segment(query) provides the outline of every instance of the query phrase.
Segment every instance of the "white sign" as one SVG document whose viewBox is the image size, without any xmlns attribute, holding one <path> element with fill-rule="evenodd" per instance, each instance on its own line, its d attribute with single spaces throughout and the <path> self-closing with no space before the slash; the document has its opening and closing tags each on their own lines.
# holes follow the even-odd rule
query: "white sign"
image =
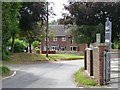
<svg viewBox="0 0 120 90">
<path fill-rule="evenodd" d="M 108 17 L 105 23 L 105 42 L 108 46 L 111 42 L 111 30 L 112 24 L 109 20 L 109 19 Z"/>
</svg>

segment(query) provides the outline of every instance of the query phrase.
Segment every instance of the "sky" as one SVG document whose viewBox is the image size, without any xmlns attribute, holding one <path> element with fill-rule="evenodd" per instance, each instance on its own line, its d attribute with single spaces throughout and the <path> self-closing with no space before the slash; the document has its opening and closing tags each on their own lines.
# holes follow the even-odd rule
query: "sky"
<svg viewBox="0 0 120 90">
<path fill-rule="evenodd" d="M 55 20 L 60 19 L 58 18 L 62 18 L 62 13 L 68 13 L 68 11 L 64 10 L 63 11 L 64 7 L 63 4 L 67 4 L 67 0 L 46 0 L 49 2 L 53 2 L 55 4 L 50 3 L 52 4 L 48 7 L 52 7 L 51 6 L 53 7 L 53 12 L 57 15 L 55 16 L 49 17 L 49 22 Z"/>
</svg>

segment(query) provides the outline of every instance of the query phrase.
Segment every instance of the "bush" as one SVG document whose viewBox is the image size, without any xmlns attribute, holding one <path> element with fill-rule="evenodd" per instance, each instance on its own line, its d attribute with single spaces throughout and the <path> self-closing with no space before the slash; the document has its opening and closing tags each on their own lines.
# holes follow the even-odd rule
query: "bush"
<svg viewBox="0 0 120 90">
<path fill-rule="evenodd" d="M 32 44 L 32 45 L 35 49 L 38 45 L 39 44 L 41 43 L 38 41 L 34 41 Z"/>
<path fill-rule="evenodd" d="M 2 60 L 9 60 L 10 54 L 10 52 L 4 49 L 2 51 Z"/>
<path fill-rule="evenodd" d="M 120 49 L 120 43 L 119 42 L 116 42 L 112 43 L 112 49 Z"/>
<path fill-rule="evenodd" d="M 10 74 L 10 69 L 7 67 L 3 65 L 0 65 L 0 75 L 2 76 L 6 76 Z"/>
<path fill-rule="evenodd" d="M 37 46 L 35 49 L 35 52 L 38 54 L 40 54 L 40 50 Z"/>
<path fill-rule="evenodd" d="M 17 52 L 23 52 L 26 45 L 25 41 L 17 39 L 15 41 L 14 50 L 15 54 Z"/>
</svg>

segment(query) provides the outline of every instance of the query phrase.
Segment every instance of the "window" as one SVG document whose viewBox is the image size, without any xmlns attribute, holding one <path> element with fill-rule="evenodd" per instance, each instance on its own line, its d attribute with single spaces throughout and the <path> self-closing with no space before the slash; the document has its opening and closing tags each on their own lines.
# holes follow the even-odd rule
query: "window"
<svg viewBox="0 0 120 90">
<path fill-rule="evenodd" d="M 51 49 L 54 50 L 58 50 L 58 46 L 51 46 Z"/>
<path fill-rule="evenodd" d="M 71 38 L 71 43 L 73 43 L 73 38 Z"/>
<path fill-rule="evenodd" d="M 64 46 L 62 46 L 61 49 L 63 51 L 67 48 Z"/>
<path fill-rule="evenodd" d="M 57 37 L 55 37 L 54 36 L 53 41 L 57 41 Z"/>
<path fill-rule="evenodd" d="M 70 47 L 71 51 L 77 51 L 77 47 L 76 46 L 72 46 Z"/>
<path fill-rule="evenodd" d="M 62 37 L 62 41 L 66 41 L 66 38 L 64 37 Z"/>
<path fill-rule="evenodd" d="M 48 42 L 49 40 L 49 36 L 47 40 Z M 46 38 L 45 36 L 45 40 L 46 42 Z"/>
</svg>

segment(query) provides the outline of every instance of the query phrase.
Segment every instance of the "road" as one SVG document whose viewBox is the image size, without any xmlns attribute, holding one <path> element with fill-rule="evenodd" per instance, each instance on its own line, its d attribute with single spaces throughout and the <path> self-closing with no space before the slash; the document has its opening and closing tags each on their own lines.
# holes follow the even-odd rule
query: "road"
<svg viewBox="0 0 120 90">
<path fill-rule="evenodd" d="M 3 80 L 2 85 L 3 88 L 76 88 L 76 83 L 74 81 L 74 73 L 81 67 L 83 67 L 84 61 L 82 60 L 74 60 L 72 61 L 66 61 L 50 62 L 37 64 L 17 65 L 9 65 L 9 66 L 12 70 L 16 70 L 17 72 L 15 76 L 11 78 Z"/>
</svg>

